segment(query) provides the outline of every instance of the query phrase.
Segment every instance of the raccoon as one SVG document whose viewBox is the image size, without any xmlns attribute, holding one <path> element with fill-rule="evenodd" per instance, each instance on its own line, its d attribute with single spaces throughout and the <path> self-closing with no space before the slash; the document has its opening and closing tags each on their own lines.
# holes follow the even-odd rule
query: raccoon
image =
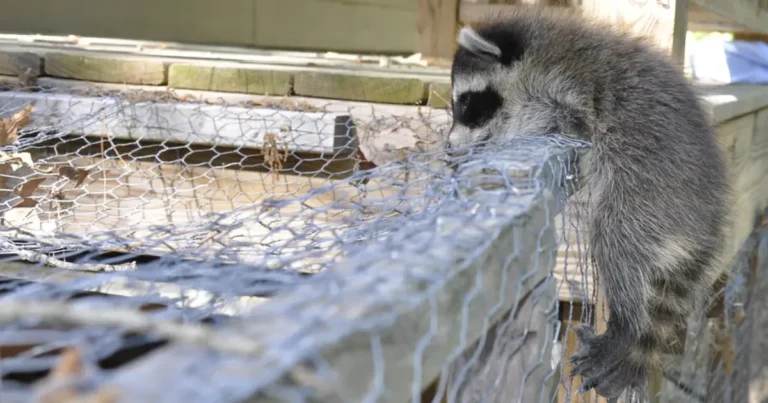
<svg viewBox="0 0 768 403">
<path fill-rule="evenodd" d="M 447 152 L 455 156 L 468 147 L 520 135 L 559 135 L 592 143 L 579 165 L 592 194 L 589 205 L 590 251 L 610 308 L 606 332 L 599 334 L 588 324 L 575 328 L 581 348 L 570 359 L 573 365 L 571 375 L 582 376 L 581 393 L 592 389 L 605 398 L 616 399 L 625 391 L 641 392 L 647 385 L 648 376 L 696 306 L 726 274 L 720 262 L 726 235 L 730 192 L 724 159 L 700 99 L 678 65 L 664 52 L 643 39 L 598 22 L 590 21 L 573 12 L 522 6 L 516 12 L 461 30 L 451 69 L 453 122 L 446 139 Z"/>
</svg>

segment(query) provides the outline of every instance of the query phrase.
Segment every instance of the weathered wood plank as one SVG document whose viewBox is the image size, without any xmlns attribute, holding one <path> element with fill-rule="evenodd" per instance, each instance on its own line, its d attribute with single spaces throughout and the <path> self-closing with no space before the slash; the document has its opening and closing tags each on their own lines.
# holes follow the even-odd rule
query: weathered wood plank
<svg viewBox="0 0 768 403">
<path fill-rule="evenodd" d="M 456 44 L 456 35 L 458 27 L 459 0 L 417 0 L 418 6 L 418 14 L 417 31 L 419 40 L 418 47 L 420 52 L 427 57 L 450 58 L 455 50 Z"/>
<path fill-rule="evenodd" d="M 348 115 L 328 113 L 283 111 L 263 108 L 159 102 L 130 102 L 116 99 L 60 94 L 0 92 L 0 100 L 6 110 L 14 110 L 31 103 L 36 106 L 31 115 L 37 125 L 47 125 L 70 131 L 74 134 L 102 137 L 107 136 L 123 139 L 166 141 L 212 145 L 239 146 L 260 149 L 264 147 L 267 132 L 274 135 L 279 148 L 290 151 L 317 153 L 334 153 L 352 154 L 358 145 L 353 123 Z"/>
<path fill-rule="evenodd" d="M 180 88 L 253 94 L 280 95 L 289 95 L 291 90 L 293 78 L 291 73 L 277 69 L 244 67 L 235 65 L 203 64 L 174 64 L 169 67 L 168 74 L 168 86 L 174 88 Z"/>
<path fill-rule="evenodd" d="M 732 85 L 727 85 L 705 86 L 700 88 L 705 106 L 711 114 L 712 124 L 719 124 L 740 116 L 768 107 L 768 85 L 757 85 L 736 84 Z"/>
<path fill-rule="evenodd" d="M 356 136 L 359 140 L 359 145 L 366 158 L 379 166 L 397 158 L 396 148 L 414 148 L 420 143 L 436 145 L 440 143 L 439 130 L 450 125 L 451 117 L 448 111 L 427 106 L 401 105 L 314 98 L 294 96 L 287 98 L 280 98 L 252 95 L 194 90 L 173 89 L 173 93 L 182 98 L 192 98 L 202 103 L 225 104 L 234 105 L 240 103 L 246 103 L 260 105 L 286 101 L 296 105 L 306 105 L 311 109 L 320 110 L 327 114 L 350 115 L 354 121 Z M 128 97 L 137 93 L 154 94 L 159 98 L 167 94 L 170 88 L 158 86 L 119 85 L 106 83 L 86 83 L 78 81 L 42 77 L 37 81 L 40 86 L 55 92 L 84 94 L 99 97 L 109 93 L 118 93 Z M 348 155 L 334 153 L 334 159 L 351 161 Z M 440 77 L 439 83 L 449 83 L 449 77 Z M 310 164 L 306 158 L 303 162 Z M 288 168 L 288 163 L 283 164 Z"/>
<path fill-rule="evenodd" d="M 444 210 L 438 228 L 428 222 L 413 222 L 406 242 L 394 260 L 381 261 L 380 256 L 391 254 L 391 245 L 384 243 L 371 244 L 371 249 L 338 267 L 337 274 L 352 273 L 363 266 L 380 273 L 382 277 L 370 280 L 392 297 L 374 303 L 366 293 L 358 294 L 351 289 L 346 298 L 338 298 L 339 290 L 328 293 L 322 283 L 307 284 L 290 293 L 278 296 L 255 311 L 237 329 L 232 327 L 221 330 L 235 332 L 267 347 L 293 334 L 307 336 L 300 345 L 323 356 L 326 368 L 343 379 L 343 387 L 317 391 L 319 401 L 361 401 L 380 387 L 379 401 L 398 402 L 419 398 L 421 390 L 411 388 L 414 380 L 426 387 L 446 364 L 446 357 L 472 344 L 548 274 L 554 262 L 555 232 L 551 222 L 559 206 L 560 195 L 546 192 L 537 196 L 521 195 L 512 202 L 495 205 L 493 216 L 476 216 L 470 226 L 455 212 Z M 174 345 L 116 373 L 107 385 L 120 388 L 120 403 L 154 401 L 170 403 L 186 401 L 185 392 L 204 400 L 212 399 L 261 401 L 261 387 L 278 384 L 287 387 L 301 381 L 277 371 L 279 367 L 265 356 L 249 358 L 218 354 L 190 345 Z M 279 313 L 279 306 L 303 306 L 306 302 L 334 314 L 333 324 L 373 318 L 397 312 L 394 321 L 379 330 L 351 329 L 329 344 L 322 342 L 324 335 L 339 334 L 340 329 L 330 323 L 307 329 L 302 314 L 312 315 L 313 309 L 295 309 L 290 316 Z M 445 278 L 445 283 L 433 291 L 428 299 L 410 302 L 405 297 L 424 287 L 424 282 L 411 283 L 403 278 L 441 278 L 454 271 L 456 262 L 461 262 L 469 255 L 474 255 L 468 267 Z M 539 175 L 557 193 L 553 178 L 561 178 L 560 162 L 554 162 Z M 514 244 L 515 260 L 498 251 L 509 249 Z M 420 363 L 420 373 L 414 374 L 414 359 Z M 432 246 L 425 250 L 423 241 L 430 241 Z"/>
<path fill-rule="evenodd" d="M 4 52 L 0 52 L 0 75 L 18 76 L 28 70 L 32 76 L 40 76 L 42 64 L 40 55 L 29 52 Z"/>
<path fill-rule="evenodd" d="M 49 53 L 45 55 L 44 71 L 47 75 L 66 78 L 90 81 L 137 84 L 160 85 L 167 82 L 166 63 L 161 60 L 148 58 L 112 57 L 96 57 L 84 54 L 60 53 Z"/>
<path fill-rule="evenodd" d="M 357 72 L 325 72 L 319 71 L 313 72 L 304 71 L 296 73 L 294 78 L 293 93 L 302 96 L 370 102 L 400 104 L 420 104 L 424 98 L 426 82 L 418 78 L 390 74 L 378 73 L 374 74 Z"/>
<path fill-rule="evenodd" d="M 253 0 L 231 0 L 224 5 L 204 0 L 176 0 L 172 1 L 138 0 L 129 3 L 117 0 L 79 0 L 75 3 L 65 4 L 56 0 L 42 0 L 20 1 L 13 0 L 7 4 L 7 11 L 0 15 L 0 24 L 5 32 L 18 32 L 40 34 L 78 35 L 100 37 L 165 40 L 179 42 L 216 44 L 253 45 Z"/>
<path fill-rule="evenodd" d="M 209 291 L 192 287 L 181 287 L 174 283 L 155 281 L 144 281 L 118 274 L 105 275 L 93 272 L 71 270 L 28 263 L 4 262 L 0 265 L 0 277 L 22 280 L 38 283 L 57 283 L 81 280 L 90 280 L 91 285 L 82 287 L 81 291 L 90 291 L 108 295 L 131 297 L 139 296 L 141 304 L 160 303 L 188 308 L 212 306 L 215 301 L 217 306 L 211 310 L 214 314 L 236 315 L 269 300 L 269 298 L 254 296 L 242 296 L 229 299 L 223 303 L 218 301 L 219 296 Z M 147 298 L 149 294 L 156 298 Z M 97 276 L 102 276 L 97 281 Z"/>
<path fill-rule="evenodd" d="M 512 11 L 517 6 L 512 4 L 495 4 L 473 3 L 466 3 L 462 2 L 459 9 L 458 20 L 462 23 L 471 24 L 479 22 L 491 17 L 501 16 Z"/>
<path fill-rule="evenodd" d="M 551 318 L 556 306 L 551 303 L 555 300 L 555 282 L 549 279 L 521 299 L 514 311 L 507 314 L 486 333 L 486 337 L 480 339 L 470 347 L 452 364 L 449 379 L 456 382 L 448 400 L 468 403 L 493 401 L 548 402 L 555 396 L 559 379 L 555 374 L 557 367 L 553 364 L 560 360 L 554 347 L 558 327 Z"/>
<path fill-rule="evenodd" d="M 367 0 L 363 1 L 319 0 L 249 0 L 254 3 L 253 16 L 253 45 L 272 49 L 277 48 L 302 50 L 311 49 L 322 51 L 379 53 L 414 53 L 416 46 L 416 22 L 417 18 L 416 5 L 413 0 Z"/>
<path fill-rule="evenodd" d="M 693 16 L 695 17 L 696 27 L 706 29 L 708 25 L 717 25 L 730 31 L 751 31 L 755 32 L 768 33 L 768 13 L 760 10 L 757 1 L 739 0 L 688 0 L 692 6 Z"/>
<path fill-rule="evenodd" d="M 136 251 L 160 255 L 191 247 L 188 257 L 196 259 L 217 256 L 230 241 L 243 244 L 237 255 L 242 259 L 252 258 L 254 263 L 262 261 L 269 246 L 274 248 L 282 242 L 293 242 L 281 250 L 285 255 L 304 247 L 300 241 L 307 242 L 333 238 L 333 226 L 352 214 L 363 215 L 359 211 L 343 207 L 351 200 L 360 198 L 360 190 L 351 185 L 341 184 L 323 192 L 316 191 L 331 184 L 327 179 L 283 174 L 278 176 L 268 173 L 144 161 L 134 161 L 85 155 L 45 158 L 46 164 L 64 162 L 89 172 L 81 187 L 63 189 L 55 201 L 48 195 L 42 195 L 36 208 L 16 208 L 4 213 L 8 230 L 18 228 L 48 238 L 64 233 L 74 236 L 88 236 L 92 241 L 112 240 L 119 236 Z M 257 209 L 266 199 L 303 201 L 280 207 L 261 217 L 261 221 L 247 215 L 240 227 L 217 234 L 205 219 L 208 213 L 230 213 L 237 209 L 250 208 Z M 193 236 L 174 236 L 157 228 L 191 227 L 196 228 Z M 308 225 L 316 229 L 312 237 L 305 240 L 296 239 L 287 229 L 305 232 Z M 384 192 L 372 192 L 366 199 L 393 197 L 397 190 L 386 188 Z M 39 186 L 45 192 L 56 178 L 49 178 Z M 301 264 L 312 267 L 311 259 L 303 259 Z M 36 153 L 33 158 L 43 158 Z M 309 209 L 317 209 L 313 215 Z"/>
</svg>

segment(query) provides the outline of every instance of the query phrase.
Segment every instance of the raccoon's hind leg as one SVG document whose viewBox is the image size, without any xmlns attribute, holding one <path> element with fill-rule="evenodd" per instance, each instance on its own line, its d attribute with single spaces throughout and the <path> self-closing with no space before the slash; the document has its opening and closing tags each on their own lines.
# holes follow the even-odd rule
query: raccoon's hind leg
<svg viewBox="0 0 768 403">
<path fill-rule="evenodd" d="M 570 358 L 573 365 L 572 375 L 581 375 L 582 381 L 581 392 L 594 388 L 598 394 L 608 398 L 617 398 L 626 390 L 642 391 L 645 387 L 650 373 L 660 361 L 660 355 L 668 341 L 672 340 L 692 309 L 701 281 L 705 279 L 711 258 L 707 253 L 690 253 L 691 243 L 684 243 L 671 236 L 667 242 L 659 242 L 659 231 L 646 221 L 642 223 L 626 218 L 616 220 L 618 211 L 611 211 L 611 206 L 603 205 L 601 213 L 592 223 L 592 251 L 609 308 L 609 318 L 606 332 L 598 335 L 590 325 L 583 325 L 575 329 L 582 348 Z M 621 212 L 623 217 L 643 217 L 648 215 L 628 212 L 626 203 Z"/>
</svg>

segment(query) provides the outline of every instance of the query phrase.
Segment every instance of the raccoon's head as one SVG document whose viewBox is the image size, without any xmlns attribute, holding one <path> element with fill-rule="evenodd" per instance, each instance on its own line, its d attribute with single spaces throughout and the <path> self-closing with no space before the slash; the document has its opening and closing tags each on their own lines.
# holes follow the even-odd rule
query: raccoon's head
<svg viewBox="0 0 768 403">
<path fill-rule="evenodd" d="M 472 28 L 466 27 L 459 32 L 459 47 L 454 56 L 451 73 L 452 87 L 452 103 L 453 121 L 446 140 L 448 148 L 456 153 L 459 149 L 475 143 L 491 140 L 493 136 L 504 132 L 510 118 L 510 106 L 515 100 L 510 98 L 515 89 L 514 83 L 525 48 L 524 38 L 519 35 L 500 36 L 492 39 L 484 37 Z M 505 40 L 503 50 L 499 42 Z"/>
<path fill-rule="evenodd" d="M 445 139 L 449 154 L 456 156 L 463 154 L 470 145 L 492 143 L 497 140 L 518 136 L 544 135 L 581 130 L 579 112 L 584 100 L 575 94 L 583 91 L 573 84 L 583 80 L 576 79 L 568 58 L 572 35 L 561 21 L 536 13 L 527 13 L 517 17 L 485 25 L 477 29 L 463 27 L 458 35 L 459 46 L 454 56 L 451 72 L 453 123 Z"/>
</svg>

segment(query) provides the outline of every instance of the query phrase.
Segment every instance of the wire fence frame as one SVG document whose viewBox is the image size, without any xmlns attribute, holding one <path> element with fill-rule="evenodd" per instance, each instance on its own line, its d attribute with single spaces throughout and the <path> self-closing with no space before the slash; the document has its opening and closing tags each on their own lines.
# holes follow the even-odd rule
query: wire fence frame
<svg viewBox="0 0 768 403">
<path fill-rule="evenodd" d="M 0 92 L 3 194 L 4 212 L 25 212 L 4 217 L 0 239 L 4 266 L 0 278 L 0 396 L 28 398 L 31 389 L 41 401 L 71 390 L 72 384 L 63 381 L 46 384 L 58 362 L 48 354 L 76 345 L 87 374 L 75 373 L 77 389 L 96 397 L 113 390 L 119 402 L 246 401 L 422 401 L 428 388 L 435 387 L 431 401 L 555 401 L 558 385 L 564 386 L 566 401 L 578 400 L 564 367 L 568 358 L 561 338 L 570 326 L 561 322 L 560 302 L 565 289 L 582 300 L 595 300 L 583 229 L 575 218 L 584 205 L 572 200 L 578 186 L 577 155 L 586 145 L 557 138 L 519 138 L 465 154 L 456 173 L 446 169 L 438 137 L 451 121 L 448 113 L 345 103 L 321 105 L 285 100 L 203 101 L 169 93 L 106 91 L 96 88 L 81 89 L 34 88 Z M 417 140 L 407 147 L 376 144 L 376 136 L 401 131 Z M 151 353 L 113 365 L 102 363 L 129 348 L 151 345 Z M 4 356 L 26 336 L 41 340 L 9 357 Z M 586 303 L 581 306 L 581 321 L 594 322 L 595 311 Z M 562 279 L 552 275 L 556 265 L 564 266 Z M 127 295 L 118 301 L 105 295 Z"/>
</svg>

